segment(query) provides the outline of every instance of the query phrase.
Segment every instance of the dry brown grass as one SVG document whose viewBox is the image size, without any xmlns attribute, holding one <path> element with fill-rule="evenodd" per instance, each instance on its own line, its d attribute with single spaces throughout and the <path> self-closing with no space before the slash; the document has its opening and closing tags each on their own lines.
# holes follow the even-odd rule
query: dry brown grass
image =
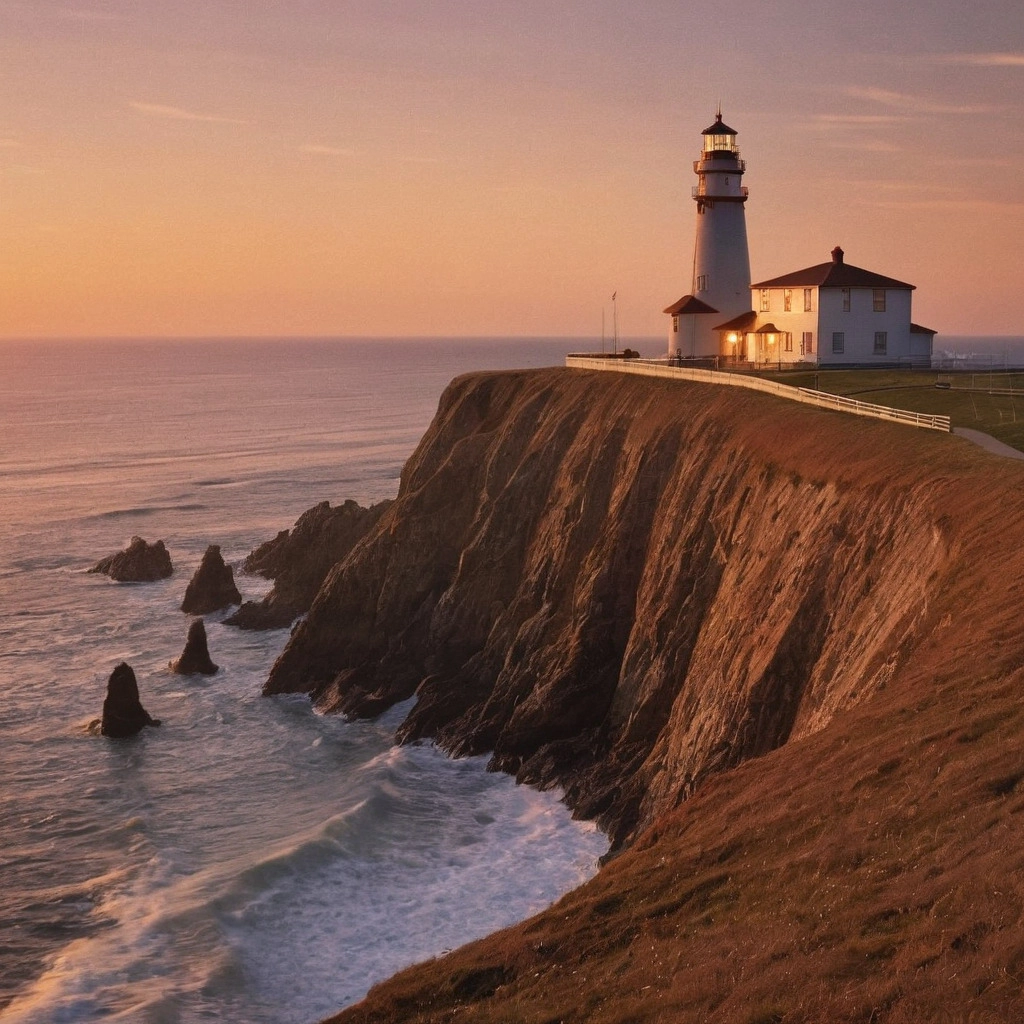
<svg viewBox="0 0 1024 1024">
<path fill-rule="evenodd" d="M 794 371 L 766 372 L 765 376 L 796 387 L 816 387 L 820 390 L 881 405 L 936 415 L 949 415 L 954 427 L 967 427 L 988 433 L 1013 447 L 1024 450 L 1024 373 L 958 371 L 950 372 L 899 369 L 887 370 L 826 370 L 817 371 Z"/>
<path fill-rule="evenodd" d="M 1024 700 L 1024 672 L 945 682 L 877 700 L 839 719 L 832 728 L 716 778 L 583 887 L 531 921 L 408 971 L 372 991 L 366 1002 L 335 1019 L 346 1022 L 435 1021 L 616 1024 L 667 1021 L 809 1024 L 815 1022 L 1014 1021 L 1024 1019 Z"/>
<path fill-rule="evenodd" d="M 1024 1021 L 1024 633 L 1022 627 L 1024 524 L 1020 520 L 1021 472 L 1015 462 L 996 475 L 992 458 L 957 440 L 907 430 L 896 446 L 894 427 L 815 412 L 799 411 L 759 423 L 752 443 L 777 452 L 776 471 L 884 492 L 889 479 L 920 472 L 913 485 L 943 494 L 936 530 L 950 537 L 949 566 L 931 581 L 918 640 L 883 689 L 815 733 L 706 781 L 690 800 L 667 812 L 591 881 L 528 921 L 402 973 L 373 989 L 365 1001 L 334 1018 L 338 1022 L 474 1022 L 478 1024 L 645 1024 L 649 1022 L 711 1022 L 715 1024 L 894 1024 Z M 786 429 L 806 418 L 814 431 L 816 466 L 802 463 Z M 871 458 L 851 458 L 852 432 Z"/>
</svg>

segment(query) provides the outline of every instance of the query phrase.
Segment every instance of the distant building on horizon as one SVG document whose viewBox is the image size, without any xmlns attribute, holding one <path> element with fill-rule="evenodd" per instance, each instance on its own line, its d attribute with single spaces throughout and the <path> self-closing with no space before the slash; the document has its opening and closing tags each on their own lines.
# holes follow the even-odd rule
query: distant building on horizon
<svg viewBox="0 0 1024 1024">
<path fill-rule="evenodd" d="M 804 364 L 832 366 L 930 365 L 935 331 L 911 322 L 911 295 L 916 286 L 845 263 L 843 249 L 834 247 L 830 262 L 751 284 L 744 207 L 749 191 L 740 184 L 746 165 L 739 157 L 735 130 L 724 124 L 719 110 L 714 124 L 704 130 L 702 157 L 693 164 L 699 183 L 692 191 L 698 210 L 691 291 L 663 311 L 670 316 L 668 357 L 681 359 L 708 358 L 754 364 Z"/>
</svg>

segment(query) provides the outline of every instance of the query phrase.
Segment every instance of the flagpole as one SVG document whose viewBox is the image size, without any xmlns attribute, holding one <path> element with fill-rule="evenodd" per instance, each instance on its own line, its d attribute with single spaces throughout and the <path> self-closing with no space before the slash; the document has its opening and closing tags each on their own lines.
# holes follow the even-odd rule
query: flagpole
<svg viewBox="0 0 1024 1024">
<path fill-rule="evenodd" d="M 613 354 L 617 354 L 617 342 L 618 338 L 617 329 L 617 307 L 616 305 L 617 291 L 613 293 L 612 299 L 613 305 Z"/>
</svg>

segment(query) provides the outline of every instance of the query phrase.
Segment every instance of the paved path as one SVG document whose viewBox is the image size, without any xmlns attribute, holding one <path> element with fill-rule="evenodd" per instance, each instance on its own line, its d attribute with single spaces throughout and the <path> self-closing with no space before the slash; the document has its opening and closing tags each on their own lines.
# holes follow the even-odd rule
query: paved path
<svg viewBox="0 0 1024 1024">
<path fill-rule="evenodd" d="M 1024 452 L 1010 446 L 983 432 L 967 428 L 957 427 L 951 432 L 978 445 L 994 454 L 1013 459 L 1024 460 Z"/>
</svg>

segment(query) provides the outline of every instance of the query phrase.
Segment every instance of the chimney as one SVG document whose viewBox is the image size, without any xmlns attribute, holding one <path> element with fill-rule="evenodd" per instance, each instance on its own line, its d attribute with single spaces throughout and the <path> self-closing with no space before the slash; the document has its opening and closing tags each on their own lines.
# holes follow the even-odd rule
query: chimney
<svg viewBox="0 0 1024 1024">
<path fill-rule="evenodd" d="M 831 252 L 833 263 L 838 264 L 842 264 L 844 261 L 844 252 L 842 248 L 837 245 Z"/>
</svg>

